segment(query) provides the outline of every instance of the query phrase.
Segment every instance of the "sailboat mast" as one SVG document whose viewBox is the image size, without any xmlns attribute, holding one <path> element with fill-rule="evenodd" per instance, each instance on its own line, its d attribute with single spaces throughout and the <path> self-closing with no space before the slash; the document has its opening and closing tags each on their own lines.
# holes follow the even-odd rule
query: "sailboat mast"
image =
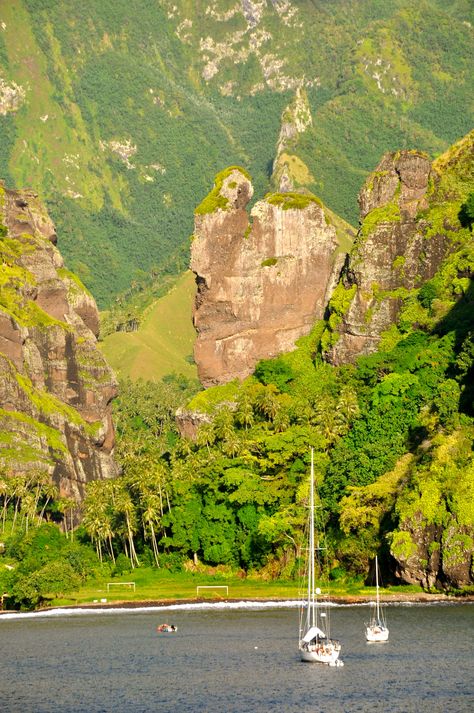
<svg viewBox="0 0 474 713">
<path fill-rule="evenodd" d="M 376 580 L 376 612 L 377 622 L 380 621 L 379 600 L 379 589 L 378 568 L 378 559 L 377 554 L 375 558 Z"/>
<path fill-rule="evenodd" d="M 316 625 L 315 589 L 315 551 L 314 528 L 314 452 L 311 448 L 311 467 L 310 490 L 310 540 L 309 544 L 310 550 L 309 565 L 310 571 L 308 580 L 310 604 L 311 608 L 311 615 L 310 622 L 312 626 Z"/>
</svg>

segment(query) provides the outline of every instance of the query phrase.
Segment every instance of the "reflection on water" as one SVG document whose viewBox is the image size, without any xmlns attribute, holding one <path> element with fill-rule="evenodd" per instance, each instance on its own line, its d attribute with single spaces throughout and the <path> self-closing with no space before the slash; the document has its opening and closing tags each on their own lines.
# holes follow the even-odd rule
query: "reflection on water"
<svg viewBox="0 0 474 713">
<path fill-rule="evenodd" d="M 266 713 L 359 713 L 471 713 L 474 709 L 474 605 L 388 606 L 390 641 L 382 644 L 366 644 L 364 626 L 369 611 L 363 607 L 341 607 L 332 611 L 332 634 L 343 642 L 344 669 L 300 663 L 297 650 L 298 612 L 294 609 L 255 611 L 218 610 L 204 611 L 179 608 L 161 613 L 156 611 L 7 619 L 0 616 L 0 710 L 4 713 L 152 713 Z M 156 625 L 165 621 L 178 625 L 177 634 L 156 634 Z"/>
</svg>

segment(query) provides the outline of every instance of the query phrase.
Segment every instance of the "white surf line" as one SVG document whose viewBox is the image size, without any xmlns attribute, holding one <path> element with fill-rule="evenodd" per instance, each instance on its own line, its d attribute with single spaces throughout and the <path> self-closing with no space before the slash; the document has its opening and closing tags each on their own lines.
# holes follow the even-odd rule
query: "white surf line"
<svg viewBox="0 0 474 713">
<path fill-rule="evenodd" d="M 62 607 L 32 612 L 0 612 L 0 623 L 6 621 L 41 618 L 76 617 L 94 615 L 117 615 L 160 612 L 169 611 L 210 611 L 214 610 L 229 611 L 250 611 L 297 608 L 306 606 L 306 602 L 299 600 L 257 601 L 247 600 L 216 602 L 188 602 L 158 605 L 128 606 L 115 606 L 113 602 L 105 603 L 92 607 Z M 400 601 L 384 602 L 384 606 L 395 607 L 456 606 L 460 604 L 469 604 L 474 605 L 474 601 L 463 601 L 458 599 L 454 601 Z M 352 608 L 367 607 L 371 606 L 371 601 L 343 603 L 329 601 L 323 605 L 332 608 Z"/>
<path fill-rule="evenodd" d="M 14 619 L 19 620 L 43 617 L 65 617 L 91 615 L 115 615 L 170 611 L 195 611 L 228 610 L 254 611 L 263 610 L 297 608 L 307 604 L 299 600 L 260 601 L 242 600 L 230 602 L 226 601 L 220 602 L 199 602 L 193 603 L 187 602 L 170 604 L 141 606 L 114 606 L 113 602 L 92 607 L 59 608 L 33 612 L 7 612 L 0 615 L 0 622 Z M 338 607 L 347 605 L 328 602 L 328 606 Z"/>
</svg>

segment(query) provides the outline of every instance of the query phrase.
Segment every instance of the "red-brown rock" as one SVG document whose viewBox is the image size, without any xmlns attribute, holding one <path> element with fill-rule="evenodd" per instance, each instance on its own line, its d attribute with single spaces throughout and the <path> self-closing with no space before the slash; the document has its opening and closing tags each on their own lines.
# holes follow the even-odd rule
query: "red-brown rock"
<svg viewBox="0 0 474 713">
<path fill-rule="evenodd" d="M 0 446 L 0 464 L 7 474 L 46 470 L 57 485 L 62 496 L 72 497 L 79 503 L 83 497 L 85 485 L 90 480 L 117 476 L 117 467 L 113 458 L 114 435 L 111 417 L 111 400 L 116 394 L 116 379 L 96 345 L 99 319 L 94 300 L 77 278 L 65 269 L 62 258 L 56 247 L 56 234 L 53 223 L 35 194 L 30 191 L 9 191 L 0 184 L 0 256 L 3 262 L 0 289 Z"/>
<path fill-rule="evenodd" d="M 196 215 L 194 238 L 191 251 L 191 268 L 196 275 L 198 289 L 194 311 L 194 323 L 198 333 L 195 349 L 195 358 L 201 383 L 207 387 L 229 381 L 235 378 L 243 379 L 253 371 L 257 362 L 292 350 L 298 338 L 309 333 L 316 320 L 322 318 L 335 271 L 335 252 L 338 245 L 335 228 L 327 222 L 323 208 L 314 197 L 300 196 L 292 199 L 292 194 L 275 195 L 256 203 L 249 216 L 245 208 L 253 193 L 252 185 L 245 175 L 236 168 L 224 179 L 220 194 L 227 198 L 227 207 Z"/>
</svg>

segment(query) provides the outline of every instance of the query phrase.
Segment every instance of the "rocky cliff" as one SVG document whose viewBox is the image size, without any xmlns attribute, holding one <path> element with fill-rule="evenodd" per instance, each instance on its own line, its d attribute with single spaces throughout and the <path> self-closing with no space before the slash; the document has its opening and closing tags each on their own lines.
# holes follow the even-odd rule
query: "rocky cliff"
<svg viewBox="0 0 474 713">
<path fill-rule="evenodd" d="M 322 344 L 328 360 L 335 364 L 353 362 L 357 356 L 374 352 L 378 347 L 382 333 L 397 321 L 404 300 L 412 289 L 419 287 L 434 276 L 443 261 L 452 249 L 456 228 L 459 205 L 454 178 L 457 174 L 468 175 L 469 171 L 456 171 L 460 163 L 472 166 L 473 138 L 472 133 L 432 164 L 422 152 L 408 150 L 386 154 L 365 183 L 359 194 L 361 225 L 351 253 L 347 257 L 340 280 L 329 306 L 330 315 L 328 326 Z"/>
<path fill-rule="evenodd" d="M 0 467 L 7 476 L 35 471 L 46 472 L 58 487 L 61 495 L 81 501 L 88 480 L 113 477 L 118 473 L 113 458 L 114 435 L 110 403 L 116 392 L 115 378 L 96 346 L 99 320 L 95 301 L 75 276 L 67 270 L 57 249 L 55 227 L 34 192 L 8 190 L 0 182 L 0 254 L 2 261 L 0 277 Z"/>
<path fill-rule="evenodd" d="M 309 332 L 315 321 L 321 318 L 341 267 L 336 227 L 318 199 L 310 194 L 283 193 L 269 194 L 264 200 L 257 202 L 248 215 L 246 208 L 254 192 L 249 176 L 241 169 L 231 167 L 217 176 L 214 188 L 196 211 L 194 237 L 191 250 L 191 269 L 195 272 L 198 288 L 194 311 L 194 323 L 198 334 L 195 346 L 195 358 L 201 383 L 207 387 L 250 375 L 259 360 L 293 350 L 297 338 Z"/>
</svg>

